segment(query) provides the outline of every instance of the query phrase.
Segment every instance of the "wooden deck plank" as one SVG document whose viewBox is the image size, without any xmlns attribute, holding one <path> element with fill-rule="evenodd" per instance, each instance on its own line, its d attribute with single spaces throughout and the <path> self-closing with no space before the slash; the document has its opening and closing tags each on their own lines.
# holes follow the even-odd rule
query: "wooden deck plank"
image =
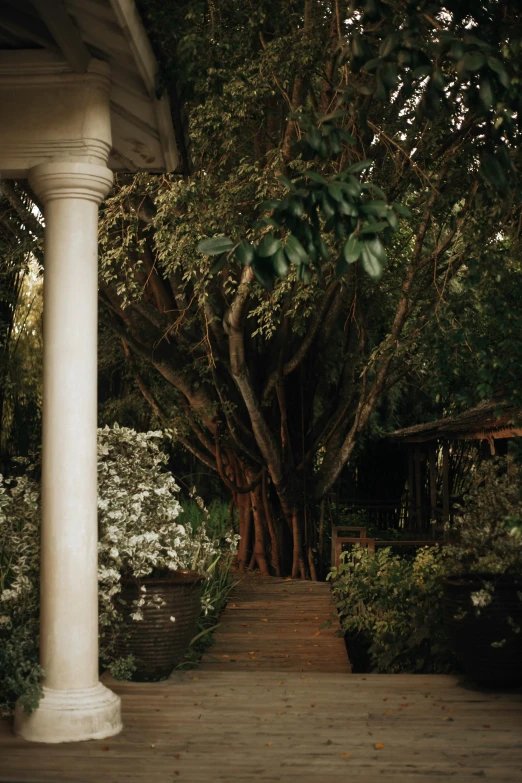
<svg viewBox="0 0 522 783">
<path fill-rule="evenodd" d="M 394 783 L 435 781 L 446 777 L 462 783 L 483 779 L 495 783 L 518 783 L 522 777 L 522 692 L 496 693 L 477 690 L 453 677 L 437 675 L 351 675 L 319 673 L 308 676 L 297 672 L 215 671 L 204 670 L 177 674 L 167 682 L 154 684 L 110 683 L 122 697 L 125 728 L 120 736 L 101 741 L 47 746 L 29 743 L 12 736 L 7 720 L 0 723 L 0 782 L 5 783 L 90 783 L 101 779 L 109 783 L 158 783 L 220 781 L 227 783 L 247 783 L 252 780 L 287 782 L 321 780 Z"/>
<path fill-rule="evenodd" d="M 245 578 L 235 587 L 215 636 L 215 643 L 203 657 L 200 668 L 210 670 L 265 670 L 335 672 L 349 674 L 351 669 L 343 639 L 335 635 L 340 626 L 332 601 L 329 583 L 314 583 L 288 579 L 264 578 L 254 574 Z M 324 627 L 328 621 L 331 627 Z"/>
<path fill-rule="evenodd" d="M 175 673 L 163 683 L 108 683 L 122 698 L 124 729 L 120 735 L 95 742 L 46 745 L 26 742 L 12 735 L 9 721 L 0 721 L 0 783 L 202 783 L 251 783 L 304 783 L 320 781 L 367 783 L 428 783 L 446 778 L 459 783 L 518 783 L 522 778 L 522 690 L 498 693 L 476 688 L 452 675 L 352 675 L 342 639 L 334 635 L 338 624 L 330 600 L 329 585 L 249 578 L 236 587 L 215 640 L 198 670 Z M 318 627 L 331 617 L 331 628 Z"/>
</svg>

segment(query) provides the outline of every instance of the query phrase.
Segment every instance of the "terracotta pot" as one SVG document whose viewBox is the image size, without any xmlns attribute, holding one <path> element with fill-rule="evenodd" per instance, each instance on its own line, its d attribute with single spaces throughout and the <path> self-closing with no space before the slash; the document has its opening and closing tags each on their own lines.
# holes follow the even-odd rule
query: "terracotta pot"
<svg viewBox="0 0 522 783">
<path fill-rule="evenodd" d="M 124 616 L 124 628 L 115 646 L 115 652 L 120 656 L 135 655 L 137 669 L 133 679 L 140 680 L 160 679 L 169 675 L 177 664 L 181 661 L 195 633 L 201 604 L 201 587 L 204 580 L 200 573 L 189 571 L 177 571 L 162 579 L 143 578 L 139 580 L 133 579 L 122 580 L 121 603 L 120 607 Z M 144 619 L 140 621 L 133 620 L 130 616 L 136 610 L 132 602 L 140 597 L 146 597 L 147 603 L 157 596 L 161 598 L 161 604 L 141 607 Z M 146 587 L 146 593 L 140 591 L 141 586 Z"/>
<path fill-rule="evenodd" d="M 522 602 L 516 592 L 522 592 L 522 577 L 496 577 L 489 575 L 475 575 L 464 578 L 451 576 L 443 581 L 443 606 L 444 620 L 449 632 L 454 654 L 468 675 L 477 683 L 489 686 L 513 686 L 522 684 L 522 631 L 516 634 L 510 624 L 509 617 L 517 626 L 522 627 Z M 481 609 L 478 616 L 472 602 L 471 593 L 484 589 L 484 581 L 493 582 L 495 586 L 492 602 Z M 491 645 L 503 640 L 504 644 L 498 648 Z"/>
</svg>

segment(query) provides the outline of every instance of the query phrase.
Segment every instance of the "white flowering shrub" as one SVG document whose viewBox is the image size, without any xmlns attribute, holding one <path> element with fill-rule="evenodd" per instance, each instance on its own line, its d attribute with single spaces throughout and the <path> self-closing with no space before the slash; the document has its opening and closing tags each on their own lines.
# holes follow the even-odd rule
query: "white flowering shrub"
<svg viewBox="0 0 522 783">
<path fill-rule="evenodd" d="M 40 680 L 42 671 L 38 663 L 39 562 L 39 531 L 40 519 L 39 488 L 36 482 L 28 475 L 15 479 L 6 479 L 0 475 L 0 712 L 8 712 L 18 698 L 28 713 L 36 707 L 41 694 Z"/>
<path fill-rule="evenodd" d="M 167 470 L 168 457 L 161 447 L 165 435 L 161 432 L 141 433 L 117 425 L 99 430 L 98 442 L 99 522 L 99 573 L 100 623 L 108 627 L 119 620 L 117 596 L 120 591 L 121 578 L 165 577 L 170 572 L 185 569 L 196 571 L 203 575 L 211 573 L 225 553 L 232 555 L 236 552 L 238 536 L 230 532 L 225 538 L 226 547 L 208 535 L 206 524 L 201 524 L 195 532 L 189 525 L 181 524 L 179 518 L 183 511 L 178 498 L 179 489 L 172 474 Z M 133 618 L 138 621 L 143 617 L 142 610 L 148 600 L 145 589 L 136 604 Z M 207 612 L 213 607 L 204 590 L 203 609 Z M 202 503 L 201 499 L 196 497 L 196 502 Z"/>
<path fill-rule="evenodd" d="M 205 521 L 194 532 L 190 525 L 181 523 L 183 512 L 179 499 L 179 489 L 172 474 L 167 470 L 168 457 L 161 447 L 167 434 L 160 432 L 142 433 L 116 426 L 98 430 L 99 602 L 103 660 L 123 676 L 132 672 L 132 661 L 111 658 L 110 640 L 117 631 L 121 619 L 118 602 L 122 578 L 164 577 L 170 572 L 182 569 L 194 570 L 207 577 L 203 586 L 202 613 L 214 612 L 221 596 L 215 585 L 222 579 L 218 575 L 227 571 L 237 548 L 238 536 L 231 532 L 217 539 L 208 533 Z M 19 697 L 28 711 L 37 706 L 40 691 L 41 669 L 38 664 L 39 564 L 40 491 L 29 470 L 27 475 L 11 480 L 0 478 L 0 703 L 10 709 Z M 148 600 L 145 589 L 134 609 L 133 618 L 139 623 Z M 208 513 L 201 500 L 193 494 L 208 522 Z"/>
</svg>

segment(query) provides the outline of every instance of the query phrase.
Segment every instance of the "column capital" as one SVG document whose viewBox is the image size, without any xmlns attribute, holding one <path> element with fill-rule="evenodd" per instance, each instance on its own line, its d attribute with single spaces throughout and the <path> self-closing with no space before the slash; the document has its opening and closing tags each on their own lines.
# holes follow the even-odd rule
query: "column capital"
<svg viewBox="0 0 522 783">
<path fill-rule="evenodd" d="M 103 165 L 72 161 L 56 161 L 38 165 L 29 171 L 29 181 L 36 194 L 46 203 L 55 199 L 75 198 L 91 201 L 99 205 L 107 195 L 113 183 L 113 174 L 111 170 Z"/>
</svg>

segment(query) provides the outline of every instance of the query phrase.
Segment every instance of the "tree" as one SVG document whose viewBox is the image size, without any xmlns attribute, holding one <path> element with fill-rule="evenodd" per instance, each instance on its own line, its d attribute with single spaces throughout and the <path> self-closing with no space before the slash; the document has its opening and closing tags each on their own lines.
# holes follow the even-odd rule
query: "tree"
<svg viewBox="0 0 522 783">
<path fill-rule="evenodd" d="M 42 259 L 41 246 L 42 230 L 38 220 L 31 210 L 32 196 L 21 183 L 2 182 L 0 186 L 0 459 L 4 462 L 12 451 L 13 443 L 10 443 L 13 427 L 18 424 L 15 398 L 23 398 L 26 403 L 29 396 L 19 382 L 20 374 L 17 370 L 15 359 L 20 357 L 20 333 L 14 334 L 17 310 L 24 298 L 26 276 L 32 258 Z M 22 331 L 25 324 L 20 324 Z"/>
<path fill-rule="evenodd" d="M 161 420 L 175 428 L 182 443 L 204 463 L 219 473 L 239 509 L 241 535 L 240 564 L 256 563 L 263 573 L 315 576 L 316 533 L 309 506 L 324 497 L 337 480 L 384 394 L 415 367 L 425 331 L 434 328 L 449 291 L 468 277 L 470 266 L 487 265 L 493 254 L 518 253 L 519 196 L 520 66 L 521 13 L 504 3 L 435 2 L 261 2 L 255 6 L 232 1 L 142 4 L 152 28 L 172 55 L 164 79 L 178 78 L 185 87 L 195 172 L 188 178 L 139 176 L 120 183 L 104 209 L 102 291 L 107 323 L 120 338 L 141 390 Z"/>
</svg>

